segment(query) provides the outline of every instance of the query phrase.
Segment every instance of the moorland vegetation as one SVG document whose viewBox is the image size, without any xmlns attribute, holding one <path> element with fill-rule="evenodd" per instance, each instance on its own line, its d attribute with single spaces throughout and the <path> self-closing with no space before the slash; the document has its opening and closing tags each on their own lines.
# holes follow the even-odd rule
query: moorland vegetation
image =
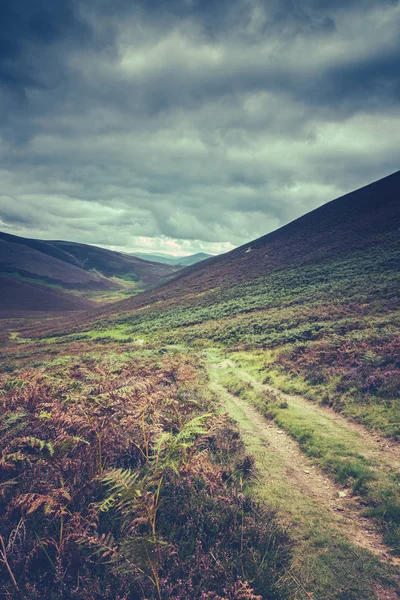
<svg viewBox="0 0 400 600">
<path fill-rule="evenodd" d="M 266 238 L 185 270 L 160 287 L 131 299 L 56 321 L 3 320 L 2 383 L 1 541 L 0 563 L 7 597 L 54 598 L 291 599 L 346 600 L 395 598 L 398 581 L 394 568 L 400 549 L 399 458 L 398 454 L 400 371 L 399 307 L 400 211 L 397 196 L 399 173 L 319 209 Z M 312 468 L 324 475 L 352 507 L 354 518 L 368 521 L 381 541 L 378 552 L 367 539 L 363 547 L 345 536 L 331 510 L 316 512 L 318 523 L 306 520 L 312 498 L 304 502 L 293 486 L 292 505 L 285 494 L 290 485 L 290 470 L 277 474 L 285 484 L 273 495 L 259 492 L 276 473 L 261 475 L 269 441 L 261 436 L 258 448 L 242 434 L 249 420 L 237 402 L 255 406 L 259 431 L 275 426 L 297 444 L 311 466 L 302 472 L 303 479 Z"/>
</svg>

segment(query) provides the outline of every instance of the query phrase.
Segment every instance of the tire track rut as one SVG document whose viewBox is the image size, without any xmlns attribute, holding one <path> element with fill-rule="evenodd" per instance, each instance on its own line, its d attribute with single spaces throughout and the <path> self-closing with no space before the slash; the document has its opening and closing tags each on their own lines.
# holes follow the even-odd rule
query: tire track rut
<svg viewBox="0 0 400 600">
<path fill-rule="evenodd" d="M 335 523 L 341 533 L 353 543 L 367 550 L 384 561 L 400 566 L 400 559 L 391 555 L 381 536 L 376 530 L 372 521 L 362 516 L 362 509 L 355 500 L 323 473 L 300 449 L 298 443 L 272 421 L 266 419 L 252 406 L 243 400 L 231 394 L 222 386 L 214 383 L 214 388 L 220 396 L 229 397 L 229 401 L 243 414 L 249 424 L 248 433 L 258 438 L 268 451 L 274 453 L 276 462 L 280 463 L 281 469 L 275 476 L 280 479 L 285 478 L 288 484 L 288 488 L 294 488 L 310 498 L 320 507 L 324 508 L 329 515 L 330 520 Z M 274 475 L 268 472 L 268 480 L 261 482 L 266 485 L 270 484 Z M 262 473 L 258 476 L 262 479 L 267 473 Z"/>
</svg>

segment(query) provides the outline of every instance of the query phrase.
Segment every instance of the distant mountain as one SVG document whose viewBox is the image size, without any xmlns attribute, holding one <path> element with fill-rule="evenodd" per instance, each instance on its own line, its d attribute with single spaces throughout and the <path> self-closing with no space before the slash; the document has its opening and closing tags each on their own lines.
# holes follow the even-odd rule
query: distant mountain
<svg viewBox="0 0 400 600">
<path fill-rule="evenodd" d="M 134 256 L 142 259 L 171 265 L 180 266 L 190 266 L 197 263 L 212 257 L 213 255 L 208 254 L 204 253 L 197 253 L 192 255 L 181 257 L 176 257 L 172 255 L 164 254 L 148 254 L 138 252 L 140 253 L 132 253 L 129 255 Z"/>
<path fill-rule="evenodd" d="M 0 310 L 12 304 L 12 298 L 15 297 L 15 306 L 31 310 L 48 308 L 53 298 L 56 310 L 75 310 L 92 306 L 86 300 L 81 302 L 75 297 L 66 300 L 65 292 L 79 292 L 89 296 L 101 293 L 106 294 L 138 290 L 154 284 L 175 272 L 176 267 L 146 261 L 117 252 L 84 244 L 61 241 L 46 241 L 24 238 L 0 232 Z M 64 292 L 61 297 L 54 292 L 58 289 Z M 53 289 L 50 297 L 48 288 Z M 29 283 L 36 287 L 26 287 Z"/>
<path fill-rule="evenodd" d="M 178 259 L 178 260 L 177 264 L 181 266 L 190 266 L 196 264 L 214 256 L 209 254 L 203 253 L 197 253 L 192 255 Z"/>
<path fill-rule="evenodd" d="M 171 255 L 165 254 L 153 254 L 137 252 L 135 253 L 129 253 L 129 256 L 133 256 L 139 258 L 143 260 L 148 260 L 148 261 L 160 263 L 172 265 L 176 265 L 177 258 Z"/>
</svg>

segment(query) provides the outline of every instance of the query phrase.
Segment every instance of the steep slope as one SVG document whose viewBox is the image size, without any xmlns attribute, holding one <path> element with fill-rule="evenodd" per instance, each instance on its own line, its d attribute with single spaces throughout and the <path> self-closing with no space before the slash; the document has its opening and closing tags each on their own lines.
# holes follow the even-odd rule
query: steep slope
<svg viewBox="0 0 400 600">
<path fill-rule="evenodd" d="M 115 312 L 132 310 L 160 300 L 169 300 L 173 302 L 206 303 L 206 297 L 209 292 L 215 295 L 216 289 L 223 290 L 268 275 L 274 272 L 336 258 L 353 252 L 399 246 L 400 209 L 400 171 L 385 178 L 330 202 L 283 227 L 271 233 L 230 252 L 207 260 L 205 264 L 200 263 L 187 268 L 166 284 L 153 291 L 122 302 L 112 308 Z M 196 299 L 198 293 L 203 295 Z"/>
<path fill-rule="evenodd" d="M 22 313 L 33 313 L 38 311 L 47 313 L 76 311 L 81 310 L 87 310 L 95 305 L 93 302 L 67 293 L 58 289 L 54 289 L 29 282 L 4 277 L 0 277 L 0 292 L 1 296 L 0 311 L 0 315 L 8 317 L 18 316 Z"/>
<path fill-rule="evenodd" d="M 158 288 L 88 313 L 79 323 L 70 322 L 71 332 L 79 331 L 82 339 L 109 336 L 122 340 L 155 340 L 159 343 L 205 346 L 216 344 L 236 349 L 260 349 L 267 354 L 260 361 L 260 368 L 272 370 L 277 385 L 334 407 L 351 417 L 394 437 L 400 436 L 400 407 L 398 401 L 400 390 L 400 306 L 400 238 L 399 234 L 400 216 L 400 172 L 329 203 L 273 233 L 226 254 L 185 269 Z"/>
</svg>

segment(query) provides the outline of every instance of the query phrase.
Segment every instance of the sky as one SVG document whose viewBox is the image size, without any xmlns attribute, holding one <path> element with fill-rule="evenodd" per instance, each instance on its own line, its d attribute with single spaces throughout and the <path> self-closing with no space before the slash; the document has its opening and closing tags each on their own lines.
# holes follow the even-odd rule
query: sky
<svg viewBox="0 0 400 600">
<path fill-rule="evenodd" d="M 198 252 L 221 253 L 265 234 L 332 199 L 400 169 L 400 0 L 104 0 L 1 0 L 0 11 L 0 230 L 22 236 L 83 242 L 125 251 L 165 252 L 176 255 Z"/>
</svg>

